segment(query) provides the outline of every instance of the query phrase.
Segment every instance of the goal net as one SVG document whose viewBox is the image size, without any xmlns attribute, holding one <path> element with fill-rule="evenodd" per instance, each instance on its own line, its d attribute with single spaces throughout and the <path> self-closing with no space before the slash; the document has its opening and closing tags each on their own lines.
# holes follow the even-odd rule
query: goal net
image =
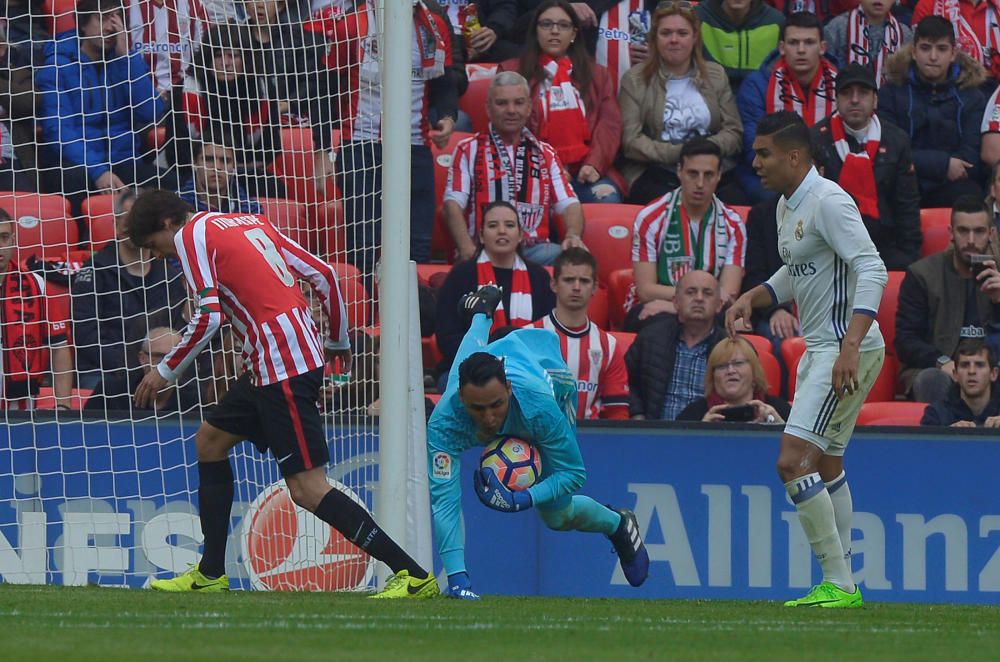
<svg viewBox="0 0 1000 662">
<path fill-rule="evenodd" d="M 27 0 L 7 3 L 2 30 L 0 105 L 0 207 L 11 220 L 0 224 L 2 347 L 0 461 L 0 580 L 5 582 L 144 587 L 152 578 L 172 576 L 198 560 L 201 541 L 194 434 L 205 414 L 243 369 L 237 332 L 227 323 L 189 371 L 157 398 L 153 409 L 137 409 L 132 397 L 139 380 L 180 340 L 194 301 L 176 261 L 156 259 L 123 239 L 121 223 L 137 192 L 151 187 L 175 190 L 196 210 L 262 215 L 287 235 L 336 267 L 348 311 L 355 362 L 349 375 L 329 370 L 321 401 L 330 448 L 329 481 L 371 509 L 378 478 L 377 444 L 378 336 L 374 290 L 380 228 L 366 201 L 382 195 L 375 172 L 338 164 L 344 119 L 352 113 L 360 86 L 372 84 L 371 72 L 360 71 L 361 53 L 378 72 L 380 24 L 352 3 L 285 0 Z M 291 503 L 273 458 L 242 442 L 229 456 L 237 479 L 225 569 L 234 587 L 281 590 L 360 590 L 373 585 L 374 562 L 330 528 Z M 376 149 L 370 141 L 351 143 L 354 150 Z"/>
</svg>

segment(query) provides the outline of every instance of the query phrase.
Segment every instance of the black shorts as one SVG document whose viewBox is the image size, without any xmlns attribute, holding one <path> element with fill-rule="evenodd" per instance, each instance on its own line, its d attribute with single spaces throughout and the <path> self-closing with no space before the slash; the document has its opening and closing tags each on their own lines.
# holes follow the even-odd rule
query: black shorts
<svg viewBox="0 0 1000 662">
<path fill-rule="evenodd" d="M 226 432 L 246 437 L 263 453 L 270 449 L 279 466 L 282 476 L 287 477 L 326 464 L 329 460 L 329 450 L 317 404 L 324 375 L 323 367 L 298 375 L 287 380 L 264 386 L 256 386 L 252 384 L 248 373 L 244 373 L 231 387 L 220 402 L 204 419 L 207 423 Z"/>
</svg>

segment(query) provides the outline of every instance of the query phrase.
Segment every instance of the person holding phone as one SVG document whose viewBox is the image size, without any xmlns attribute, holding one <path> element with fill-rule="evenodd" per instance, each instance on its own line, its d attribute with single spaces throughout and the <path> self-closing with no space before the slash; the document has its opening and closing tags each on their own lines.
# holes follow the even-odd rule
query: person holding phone
<svg viewBox="0 0 1000 662">
<path fill-rule="evenodd" d="M 783 424 L 790 411 L 790 404 L 782 398 L 767 394 L 768 384 L 757 354 L 750 342 L 740 336 L 721 340 L 710 353 L 705 374 L 705 395 L 696 399 L 681 411 L 676 420 L 681 421 L 725 422 L 743 422 L 773 424 Z"/>
</svg>

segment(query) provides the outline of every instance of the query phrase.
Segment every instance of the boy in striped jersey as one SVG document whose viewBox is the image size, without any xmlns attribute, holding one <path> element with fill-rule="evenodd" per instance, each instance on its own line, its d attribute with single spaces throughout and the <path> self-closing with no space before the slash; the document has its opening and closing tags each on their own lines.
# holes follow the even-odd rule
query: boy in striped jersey
<svg viewBox="0 0 1000 662">
<path fill-rule="evenodd" d="M 727 312 L 726 321 L 731 336 L 748 327 L 752 309 L 796 301 L 807 349 L 799 365 L 794 403 L 781 440 L 777 469 L 798 512 L 801 525 L 823 570 L 823 581 L 802 598 L 786 602 L 785 606 L 860 607 L 863 599 L 850 570 L 850 554 L 852 499 L 843 468 L 843 456 L 862 404 L 880 371 L 884 358 L 884 343 L 875 318 L 887 278 L 886 268 L 869 236 L 853 199 L 838 184 L 820 177 L 811 160 L 809 131 L 803 119 L 794 113 L 785 111 L 766 116 L 759 124 L 754 142 L 754 167 L 765 187 L 782 194 L 777 206 L 778 246 L 784 264 L 770 279 L 741 296 Z"/>
<path fill-rule="evenodd" d="M 135 391 L 136 406 L 146 408 L 159 392 L 186 370 L 220 327 L 224 312 L 241 338 L 245 370 L 195 434 L 199 479 L 199 511 L 205 547 L 199 563 L 181 576 L 151 582 L 152 589 L 172 592 L 229 590 L 223 561 L 234 492 L 234 478 L 227 452 L 238 443 L 250 438 L 261 452 L 271 449 L 294 502 L 341 532 L 344 537 L 387 564 L 396 574 L 377 597 L 431 597 L 439 593 L 436 581 L 380 529 L 365 509 L 327 482 L 325 467 L 330 455 L 317 404 L 326 361 L 339 360 L 350 369 L 351 355 L 345 311 L 334 269 L 276 230 L 264 216 L 249 214 L 194 213 L 176 193 L 156 190 L 139 195 L 126 221 L 129 240 L 160 258 L 179 257 L 190 290 L 196 294 L 197 305 L 182 339 L 142 381 Z M 307 280 L 320 300 L 329 323 L 329 337 L 321 339 L 297 280 Z"/>
<path fill-rule="evenodd" d="M 625 420 L 629 418 L 628 376 L 624 361 L 624 354 L 616 337 L 606 332 L 591 321 L 588 315 L 589 304 L 597 289 L 597 263 L 592 254 L 585 250 L 573 247 L 564 251 L 555 259 L 551 290 L 556 294 L 556 307 L 545 317 L 535 322 L 534 326 L 553 330 L 559 338 L 561 353 L 577 383 L 578 400 L 576 413 L 577 419 L 595 419 L 600 418 Z"/>
</svg>

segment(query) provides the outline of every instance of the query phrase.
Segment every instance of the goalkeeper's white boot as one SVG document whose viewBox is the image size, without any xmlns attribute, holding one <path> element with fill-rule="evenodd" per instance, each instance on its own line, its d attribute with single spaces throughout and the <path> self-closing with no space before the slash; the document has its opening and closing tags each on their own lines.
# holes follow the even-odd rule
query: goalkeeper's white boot
<svg viewBox="0 0 1000 662">
<path fill-rule="evenodd" d="M 150 589 L 167 592 L 224 592 L 229 590 L 229 582 L 226 575 L 216 578 L 209 578 L 202 574 L 196 565 L 192 565 L 187 572 L 170 579 L 154 580 L 150 583 Z"/>
</svg>

